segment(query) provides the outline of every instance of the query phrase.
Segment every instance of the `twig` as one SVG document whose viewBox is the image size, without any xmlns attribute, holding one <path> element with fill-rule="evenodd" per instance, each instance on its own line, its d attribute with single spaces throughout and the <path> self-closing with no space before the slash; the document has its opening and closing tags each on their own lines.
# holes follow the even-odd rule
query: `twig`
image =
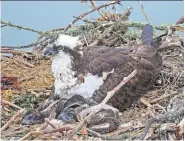
<svg viewBox="0 0 185 141">
<path fill-rule="evenodd" d="M 122 134 L 133 130 L 138 129 L 145 127 L 145 125 L 139 121 L 130 121 L 132 122 L 125 123 L 121 125 L 120 126 L 118 130 L 107 134 L 110 136 L 117 136 Z"/>
<path fill-rule="evenodd" d="M 152 107 L 152 106 L 149 101 L 148 101 L 143 97 L 141 97 L 140 100 L 142 103 L 148 107 Z"/>
<path fill-rule="evenodd" d="M 168 43 L 164 43 L 159 47 L 158 51 L 162 51 L 166 49 L 169 49 L 167 50 L 172 49 L 176 47 L 181 47 L 181 42 L 180 41 L 178 42 Z"/>
<path fill-rule="evenodd" d="M 120 137 L 116 137 L 112 136 L 112 137 L 105 134 L 101 134 L 88 128 L 87 129 L 88 133 L 92 134 L 92 135 L 100 138 L 104 140 L 120 140 L 121 138 Z"/>
<path fill-rule="evenodd" d="M 179 124 L 177 126 L 177 135 L 179 139 L 184 133 L 184 117 Z"/>
<path fill-rule="evenodd" d="M 8 26 L 6 25 L 1 25 L 1 28 Z"/>
<path fill-rule="evenodd" d="M 32 44 L 27 45 L 17 46 L 1 46 L 1 48 L 8 48 L 13 49 L 26 48 L 31 48 L 32 46 Z"/>
<path fill-rule="evenodd" d="M 90 21 L 86 19 L 83 19 L 79 17 L 73 16 L 75 18 L 80 18 L 80 20 L 84 21 L 84 22 L 93 24 L 97 22 Z"/>
<path fill-rule="evenodd" d="M 1 53 L 10 53 L 18 55 L 22 55 L 27 53 L 31 53 L 30 52 L 18 50 L 16 50 L 9 48 L 4 48 L 2 49 L 3 48 L 0 49 Z"/>
<path fill-rule="evenodd" d="M 87 47 L 88 45 L 89 47 L 89 45 L 85 36 L 84 34 L 83 36 Z"/>
<path fill-rule="evenodd" d="M 99 9 L 96 8 L 98 7 L 97 6 L 95 2 L 93 1 L 95 0 L 90 0 L 92 7 L 96 9 L 97 9 L 98 13 L 99 12 L 100 15 L 103 16 L 104 16 L 103 12 Z"/>
<path fill-rule="evenodd" d="M 24 109 L 19 110 L 7 123 L 1 128 L 1 131 L 3 131 L 8 128 L 13 121 L 24 112 Z"/>
<path fill-rule="evenodd" d="M 161 97 L 154 99 L 150 101 L 151 104 L 163 99 L 168 98 L 166 97 L 172 96 L 176 94 L 179 94 L 175 92 L 174 93 L 166 95 L 162 95 Z"/>
<path fill-rule="evenodd" d="M 19 139 L 17 140 L 22 140 L 20 141 L 28 139 L 31 135 L 30 132 L 26 134 L 26 135 Z"/>
<path fill-rule="evenodd" d="M 20 110 L 24 109 L 8 101 L 4 100 L 2 100 L 3 105 L 4 104 L 7 104 L 8 105 L 19 109 Z"/>
<path fill-rule="evenodd" d="M 32 28 L 25 27 L 18 25 L 10 23 L 12 22 L 7 22 L 1 21 L 1 25 L 2 24 L 12 27 L 15 27 L 16 28 L 25 30 L 34 32 L 40 34 L 44 33 L 43 32 L 38 30 L 30 29 Z"/>
<path fill-rule="evenodd" d="M 53 128 L 56 129 L 58 128 L 52 123 L 51 122 L 48 118 L 46 118 L 43 120 Z"/>
<path fill-rule="evenodd" d="M 43 130 L 38 131 L 34 131 L 30 132 L 18 140 L 25 140 L 29 138 L 30 136 L 37 135 L 42 135 L 56 132 L 59 132 L 72 130 L 72 128 L 70 127 L 62 127 L 60 128 L 47 131 Z"/>
<path fill-rule="evenodd" d="M 24 133 L 30 129 L 24 129 L 22 130 L 14 131 L 4 135 L 2 135 L 7 137 L 8 136 L 16 136 L 18 134 Z"/>
<path fill-rule="evenodd" d="M 83 18 L 87 15 L 95 11 L 104 7 L 106 7 L 114 4 L 119 3 L 119 1 L 115 1 L 113 2 L 107 3 L 97 7 L 93 9 L 82 14 L 72 21 L 73 22 L 69 24 L 64 30 L 65 31 L 67 31 L 72 25 L 73 24 L 77 22 L 78 20 Z"/>
<path fill-rule="evenodd" d="M 18 62 L 23 64 L 31 68 L 35 67 L 36 66 L 30 63 L 29 63 L 26 61 L 20 60 L 22 59 L 15 58 L 15 60 L 19 61 Z"/>
<path fill-rule="evenodd" d="M 183 24 L 184 22 L 184 16 L 182 16 L 176 23 L 176 25 Z"/>
<path fill-rule="evenodd" d="M 173 112 L 167 112 L 164 114 L 157 115 L 156 117 L 152 117 L 147 123 L 145 127 L 144 133 L 140 136 L 140 140 L 143 140 L 147 134 L 151 125 L 153 124 L 151 123 L 158 122 L 165 122 L 169 120 L 174 120 L 174 118 L 181 116 L 184 114 L 184 108 L 182 107 L 180 107 L 180 109 Z"/>
<path fill-rule="evenodd" d="M 136 69 L 126 77 L 124 77 L 121 83 L 112 90 L 108 92 L 106 97 L 104 99 L 100 104 L 93 106 L 96 107 L 97 110 L 95 110 L 92 112 L 79 123 L 70 133 L 67 137 L 67 139 L 71 139 L 75 133 L 79 131 L 84 125 L 88 123 L 89 119 L 90 121 L 92 116 L 93 115 L 101 109 L 108 101 L 120 88 L 124 85 L 132 78 L 136 75 L 137 71 Z"/>
<path fill-rule="evenodd" d="M 145 17 L 149 24 L 151 24 L 151 22 L 150 22 L 148 17 L 144 10 L 144 7 L 141 1 L 139 0 L 137 1 L 139 2 L 143 13 Z"/>
</svg>

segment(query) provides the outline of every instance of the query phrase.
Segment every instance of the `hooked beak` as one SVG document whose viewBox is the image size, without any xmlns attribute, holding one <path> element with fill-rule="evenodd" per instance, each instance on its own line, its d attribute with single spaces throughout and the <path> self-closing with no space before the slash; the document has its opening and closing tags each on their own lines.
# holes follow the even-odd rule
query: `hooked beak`
<svg viewBox="0 0 185 141">
<path fill-rule="evenodd" d="M 48 47 L 50 48 L 46 48 L 44 51 L 44 56 L 54 56 L 58 53 L 58 49 L 53 47 Z"/>
</svg>

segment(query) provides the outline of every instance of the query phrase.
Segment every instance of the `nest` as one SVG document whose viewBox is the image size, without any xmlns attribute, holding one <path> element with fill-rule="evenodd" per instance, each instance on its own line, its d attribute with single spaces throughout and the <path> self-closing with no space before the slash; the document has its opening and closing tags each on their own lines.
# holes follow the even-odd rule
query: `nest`
<svg viewBox="0 0 185 141">
<path fill-rule="evenodd" d="M 2 75 L 8 77 L 17 77 L 18 79 L 18 84 L 19 82 L 22 89 L 22 90 L 37 89 L 35 90 L 50 88 L 53 84 L 53 78 L 51 72 L 51 60 L 39 60 L 33 59 L 35 60 L 30 60 L 26 59 L 22 56 L 14 55 L 16 56 L 10 57 L 3 57 L 2 61 L 1 62 L 1 67 Z"/>
<path fill-rule="evenodd" d="M 94 136 L 105 139 L 116 139 L 112 136 L 120 137 L 122 139 L 134 139 L 138 140 L 148 119 L 152 117 L 156 117 L 161 114 L 165 114 L 170 104 L 173 105 L 171 109 L 174 110 L 174 106 L 177 109 L 183 108 L 182 102 L 183 100 L 184 74 L 184 60 L 182 44 L 182 37 L 175 33 L 170 31 L 170 27 L 162 26 L 158 27 L 154 26 L 156 29 L 160 29 L 160 33 L 155 32 L 154 38 L 165 33 L 167 36 L 162 37 L 156 46 L 163 60 L 163 68 L 159 77 L 154 87 L 145 96 L 140 99 L 142 101 L 137 101 L 127 110 L 121 115 L 122 123 L 118 131 L 104 135 L 97 134 L 91 132 Z M 109 19 L 106 17 L 101 17 L 95 21 L 82 20 L 86 23 L 78 26 L 70 25 L 63 29 L 59 29 L 51 30 L 49 33 L 41 35 L 36 42 L 29 46 L 42 53 L 43 48 L 49 45 L 53 45 L 52 41 L 56 39 L 59 33 L 62 33 L 75 36 L 78 35 L 85 46 L 102 45 L 109 47 L 113 47 L 125 45 L 129 46 L 141 43 L 140 42 L 141 30 L 144 24 L 140 23 L 134 23 L 128 21 L 131 9 L 127 9 L 125 12 L 116 16 L 109 14 Z M 44 89 L 49 89 L 53 84 L 53 79 L 51 73 L 51 59 L 39 58 L 32 53 L 25 53 L 26 52 L 19 53 L 14 50 L 12 57 L 2 57 L 1 63 L 2 75 L 9 77 L 17 77 L 22 90 L 27 91 L 31 90 L 36 92 L 39 96 L 41 93 L 45 93 Z M 63 133 L 61 134 L 57 131 L 53 133 L 47 133 L 44 135 L 40 132 L 32 132 L 36 127 L 32 126 L 29 128 L 22 129 L 18 124 L 15 123 L 6 130 L 5 129 L 3 139 L 16 139 L 22 137 L 21 139 L 53 139 L 58 140 L 64 139 L 65 135 L 69 128 L 65 128 L 65 131 L 59 131 Z M 182 138 L 182 134 L 180 134 L 181 129 L 181 125 L 178 126 L 179 130 L 176 130 L 176 124 L 182 120 L 182 117 L 175 117 L 175 120 L 170 121 L 166 115 L 165 120 L 161 120 L 163 127 L 159 127 L 159 122 L 148 131 L 148 135 L 144 139 L 177 139 Z M 74 135 L 72 139 L 77 140 L 84 138 L 91 140 L 96 138 L 88 136 L 81 130 L 80 135 Z M 20 135 L 16 138 L 14 134 L 8 136 L 9 133 L 18 129 L 12 127 L 13 126 L 18 127 L 22 132 L 16 134 Z M 3 116 L 4 121 L 3 126 L 11 116 Z M 27 137 L 26 133 L 29 131 L 31 132 Z M 17 123 L 21 122 L 19 117 Z M 75 126 L 70 125 L 71 129 Z M 19 100 L 16 99 L 18 105 Z"/>
</svg>

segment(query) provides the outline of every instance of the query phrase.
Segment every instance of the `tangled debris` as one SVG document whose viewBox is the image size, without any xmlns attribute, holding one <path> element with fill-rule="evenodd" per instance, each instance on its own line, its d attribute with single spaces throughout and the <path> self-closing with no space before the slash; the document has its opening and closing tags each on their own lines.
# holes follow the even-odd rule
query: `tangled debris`
<svg viewBox="0 0 185 141">
<path fill-rule="evenodd" d="M 26 46 L 15 47 L 9 48 L 5 47 L 1 47 L 1 52 L 12 54 L 10 55 L 1 57 L 2 84 L 1 88 L 2 100 L 2 119 L 1 123 L 2 139 L 11 140 L 21 139 L 22 140 L 28 139 L 59 140 L 68 138 L 76 140 L 83 139 L 87 140 L 98 139 L 107 139 L 111 140 L 126 139 L 139 140 L 137 139 L 154 140 L 172 140 L 183 139 L 184 132 L 183 131 L 184 126 L 183 124 L 184 114 L 183 91 L 184 85 L 183 38 L 178 35 L 175 31 L 175 27 L 165 25 L 161 26 L 153 26 L 160 32 L 155 32 L 154 38 L 161 35 L 161 38 L 155 38 L 153 43 L 157 48 L 163 59 L 163 68 L 160 75 L 151 91 L 149 91 L 146 95 L 136 102 L 121 115 L 122 123 L 117 131 L 106 134 L 101 134 L 91 130 L 82 125 L 82 129 L 80 128 L 71 133 L 70 130 L 74 131 L 76 124 L 57 125 L 53 119 L 45 119 L 45 123 L 42 125 L 34 125 L 27 127 L 20 125 L 21 118 L 24 111 L 31 107 L 35 107 L 44 95 L 48 96 L 52 90 L 53 80 L 51 73 L 51 59 L 42 57 L 43 48 L 52 45 L 60 33 L 76 36 L 80 36 L 81 41 L 85 44 L 83 46 L 103 45 L 109 47 L 123 46 L 121 45 L 131 46 L 135 44 L 139 44 L 140 40 L 141 30 L 144 24 L 140 23 L 129 22 L 129 17 L 133 8 L 129 8 L 122 13 L 117 14 L 109 12 L 104 12 L 96 21 L 84 20 L 83 18 L 90 13 L 96 11 L 96 10 L 101 13 L 100 9 L 110 5 L 119 3 L 119 1 L 110 3 L 107 3 L 98 7 L 93 5 L 93 9 L 77 17 L 72 23 L 65 28 L 60 28 L 45 32 L 36 31 L 40 36 L 36 42 Z M 40 54 L 33 52 L 29 52 L 17 50 L 14 48 L 25 48 L 29 47 L 40 52 Z M 73 24 L 79 20 L 84 21 L 84 24 L 77 26 Z M 6 21 L 2 23 L 6 25 Z M 9 23 L 9 26 L 14 25 Z"/>
</svg>

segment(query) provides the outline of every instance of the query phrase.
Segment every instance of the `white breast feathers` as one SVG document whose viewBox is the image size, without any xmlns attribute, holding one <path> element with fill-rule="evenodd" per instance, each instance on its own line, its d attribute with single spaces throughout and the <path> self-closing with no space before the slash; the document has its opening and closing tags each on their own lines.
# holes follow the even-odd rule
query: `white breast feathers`
<svg viewBox="0 0 185 141">
<path fill-rule="evenodd" d="M 85 76 L 84 77 L 84 83 L 78 84 L 78 81 L 76 77 L 74 77 L 74 76 L 76 72 L 72 70 L 72 60 L 69 55 L 64 53 L 61 50 L 58 55 L 53 59 L 52 66 L 52 72 L 55 79 L 55 84 L 54 82 L 55 88 L 55 95 L 59 95 L 58 96 L 67 98 L 72 96 L 76 94 L 78 94 L 86 98 L 92 97 L 92 96 L 96 89 L 97 90 L 98 90 L 100 86 L 104 83 L 104 81 L 109 73 L 113 73 L 113 71 L 107 73 L 103 73 L 103 75 L 102 77 L 98 77 L 96 74 L 95 76 L 90 73 L 89 73 Z"/>
<path fill-rule="evenodd" d="M 54 82 L 55 90 L 55 94 L 59 95 L 63 93 L 63 91 L 68 89 L 72 87 L 76 83 L 77 79 L 77 78 L 74 77 L 75 73 L 75 71 L 72 71 L 72 60 L 69 55 L 64 53 L 63 51 L 59 51 L 59 52 L 55 57 L 52 62 L 52 73 L 55 79 L 55 84 Z"/>
</svg>

